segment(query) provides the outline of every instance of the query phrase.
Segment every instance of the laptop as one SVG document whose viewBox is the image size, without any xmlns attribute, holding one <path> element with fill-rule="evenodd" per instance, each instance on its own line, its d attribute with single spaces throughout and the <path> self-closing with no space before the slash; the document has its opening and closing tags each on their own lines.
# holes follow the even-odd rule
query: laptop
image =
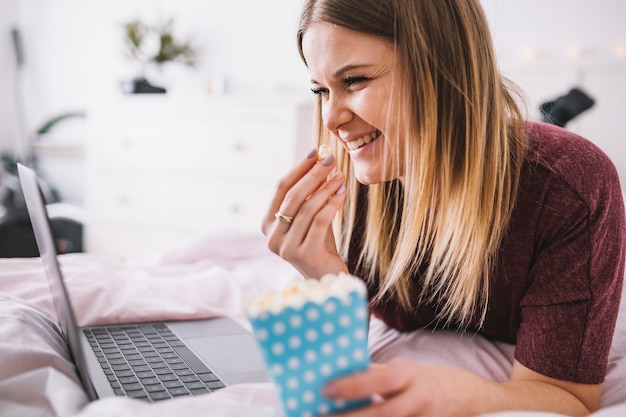
<svg viewBox="0 0 626 417">
<path fill-rule="evenodd" d="M 91 400 L 113 396 L 126 396 L 150 402 L 158 401 L 185 395 L 197 395 L 209 393 L 233 384 L 269 381 L 262 354 L 252 334 L 233 319 L 222 317 L 198 320 L 145 323 L 126 323 L 113 325 L 78 327 L 57 257 L 58 253 L 48 215 L 36 173 L 28 167 L 18 163 L 19 178 L 41 257 L 49 283 L 61 330 L 65 338 L 82 384 Z"/>
</svg>

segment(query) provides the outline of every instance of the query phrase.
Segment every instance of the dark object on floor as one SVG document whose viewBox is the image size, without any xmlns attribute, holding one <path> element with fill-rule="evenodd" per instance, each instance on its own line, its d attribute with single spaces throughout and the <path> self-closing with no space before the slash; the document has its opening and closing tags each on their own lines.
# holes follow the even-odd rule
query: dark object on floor
<svg viewBox="0 0 626 417">
<path fill-rule="evenodd" d="M 26 209 L 20 210 L 13 210 L 0 217 L 0 258 L 29 257 L 38 257 L 40 256 L 29 217 Z M 74 253 L 83 251 L 83 224 L 73 219 L 61 218 L 55 218 L 50 221 L 54 234 L 56 246 L 59 253 Z"/>
<path fill-rule="evenodd" d="M 39 257 L 39 252 L 35 240 L 29 217 L 25 210 L 16 210 L 8 213 L 0 218 L 0 258 L 25 257 Z"/>
<path fill-rule="evenodd" d="M 554 100 L 541 104 L 540 109 L 542 114 L 542 118 L 544 122 L 563 127 L 572 119 L 593 106 L 595 101 L 584 92 L 578 88 L 573 88 L 569 93 Z"/>
<path fill-rule="evenodd" d="M 151 83 L 144 78 L 139 78 L 131 81 L 122 83 L 122 89 L 125 94 L 162 94 L 166 93 L 166 89 L 162 87 L 152 85 Z"/>
</svg>

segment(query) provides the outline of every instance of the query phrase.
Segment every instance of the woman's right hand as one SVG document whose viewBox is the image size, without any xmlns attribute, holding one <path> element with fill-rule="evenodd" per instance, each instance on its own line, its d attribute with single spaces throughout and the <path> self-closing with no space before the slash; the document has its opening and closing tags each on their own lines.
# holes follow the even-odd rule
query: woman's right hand
<svg viewBox="0 0 626 417">
<path fill-rule="evenodd" d="M 336 243 L 332 230 L 332 220 L 345 199 L 345 178 L 340 172 L 330 175 L 335 165 L 335 158 L 332 154 L 318 162 L 317 151 L 313 150 L 290 171 L 279 180 L 274 196 L 262 224 L 262 231 L 266 235 L 269 249 L 289 262 L 307 278 L 319 278 L 326 273 L 348 272 L 347 266 L 337 252 Z M 281 219 L 275 213 L 280 213 L 288 218 Z"/>
</svg>

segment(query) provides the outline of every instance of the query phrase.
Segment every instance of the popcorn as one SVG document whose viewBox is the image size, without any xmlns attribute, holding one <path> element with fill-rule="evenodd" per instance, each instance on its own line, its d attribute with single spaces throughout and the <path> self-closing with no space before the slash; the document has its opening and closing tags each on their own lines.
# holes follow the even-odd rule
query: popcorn
<svg viewBox="0 0 626 417">
<path fill-rule="evenodd" d="M 276 314 L 288 307 L 299 309 L 307 302 L 322 304 L 330 297 L 335 297 L 345 301 L 351 292 L 356 292 L 366 297 L 367 291 L 363 282 L 359 278 L 343 273 L 337 275 L 331 274 L 324 275 L 320 280 L 310 279 L 291 284 L 281 291 L 269 291 L 253 300 L 247 307 L 247 312 L 249 317 L 253 318 L 258 316 L 264 312 L 270 312 Z"/>
<path fill-rule="evenodd" d="M 353 401 L 336 401 L 322 396 L 322 389 L 327 383 L 339 377 L 366 370 L 370 362 L 367 344 L 368 321 L 367 292 L 365 285 L 359 278 L 346 274 L 327 274 L 319 280 L 309 279 L 292 284 L 280 291 L 270 291 L 254 299 L 246 308 L 255 335 L 264 355 L 269 373 L 278 388 L 285 416 L 290 417 L 312 416 L 346 411 L 370 403 L 369 398 Z"/>
<path fill-rule="evenodd" d="M 331 155 L 332 155 L 332 151 L 329 146 L 325 145 L 321 145 L 318 150 L 318 161 L 322 161 L 323 160 L 327 157 Z"/>
</svg>

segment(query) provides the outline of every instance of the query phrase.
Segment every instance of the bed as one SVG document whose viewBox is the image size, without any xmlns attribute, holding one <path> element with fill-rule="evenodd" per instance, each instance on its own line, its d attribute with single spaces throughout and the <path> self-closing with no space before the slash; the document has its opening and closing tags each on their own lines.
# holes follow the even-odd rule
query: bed
<svg viewBox="0 0 626 417">
<path fill-rule="evenodd" d="M 279 288 L 300 277 L 292 267 L 267 250 L 262 235 L 255 233 L 229 230 L 202 236 L 172 250 L 143 259 L 124 261 L 83 253 L 60 255 L 60 263 L 66 277 L 76 316 L 81 325 L 143 321 L 157 319 L 184 319 L 227 315 L 250 327 L 241 306 L 249 297 L 270 288 Z M 89 402 L 81 387 L 59 331 L 43 267 L 38 257 L 0 259 L 0 416 L 57 416 L 69 417 L 122 416 L 281 416 L 276 394 L 271 382 L 232 386 L 208 395 L 178 398 L 154 404 L 119 397 Z M 512 361 L 514 346 L 489 341 L 479 336 L 425 331 L 401 334 L 384 326 L 379 320 L 371 319 L 369 342 L 372 360 L 381 362 L 400 356 L 426 362 L 458 366 L 495 380 L 506 380 Z M 602 407 L 593 417 L 626 417 L 626 307 L 623 302 L 610 356 L 609 371 L 602 393 Z M 554 415 L 546 413 L 505 412 L 489 415 L 505 417 L 540 417 Z"/>
</svg>

